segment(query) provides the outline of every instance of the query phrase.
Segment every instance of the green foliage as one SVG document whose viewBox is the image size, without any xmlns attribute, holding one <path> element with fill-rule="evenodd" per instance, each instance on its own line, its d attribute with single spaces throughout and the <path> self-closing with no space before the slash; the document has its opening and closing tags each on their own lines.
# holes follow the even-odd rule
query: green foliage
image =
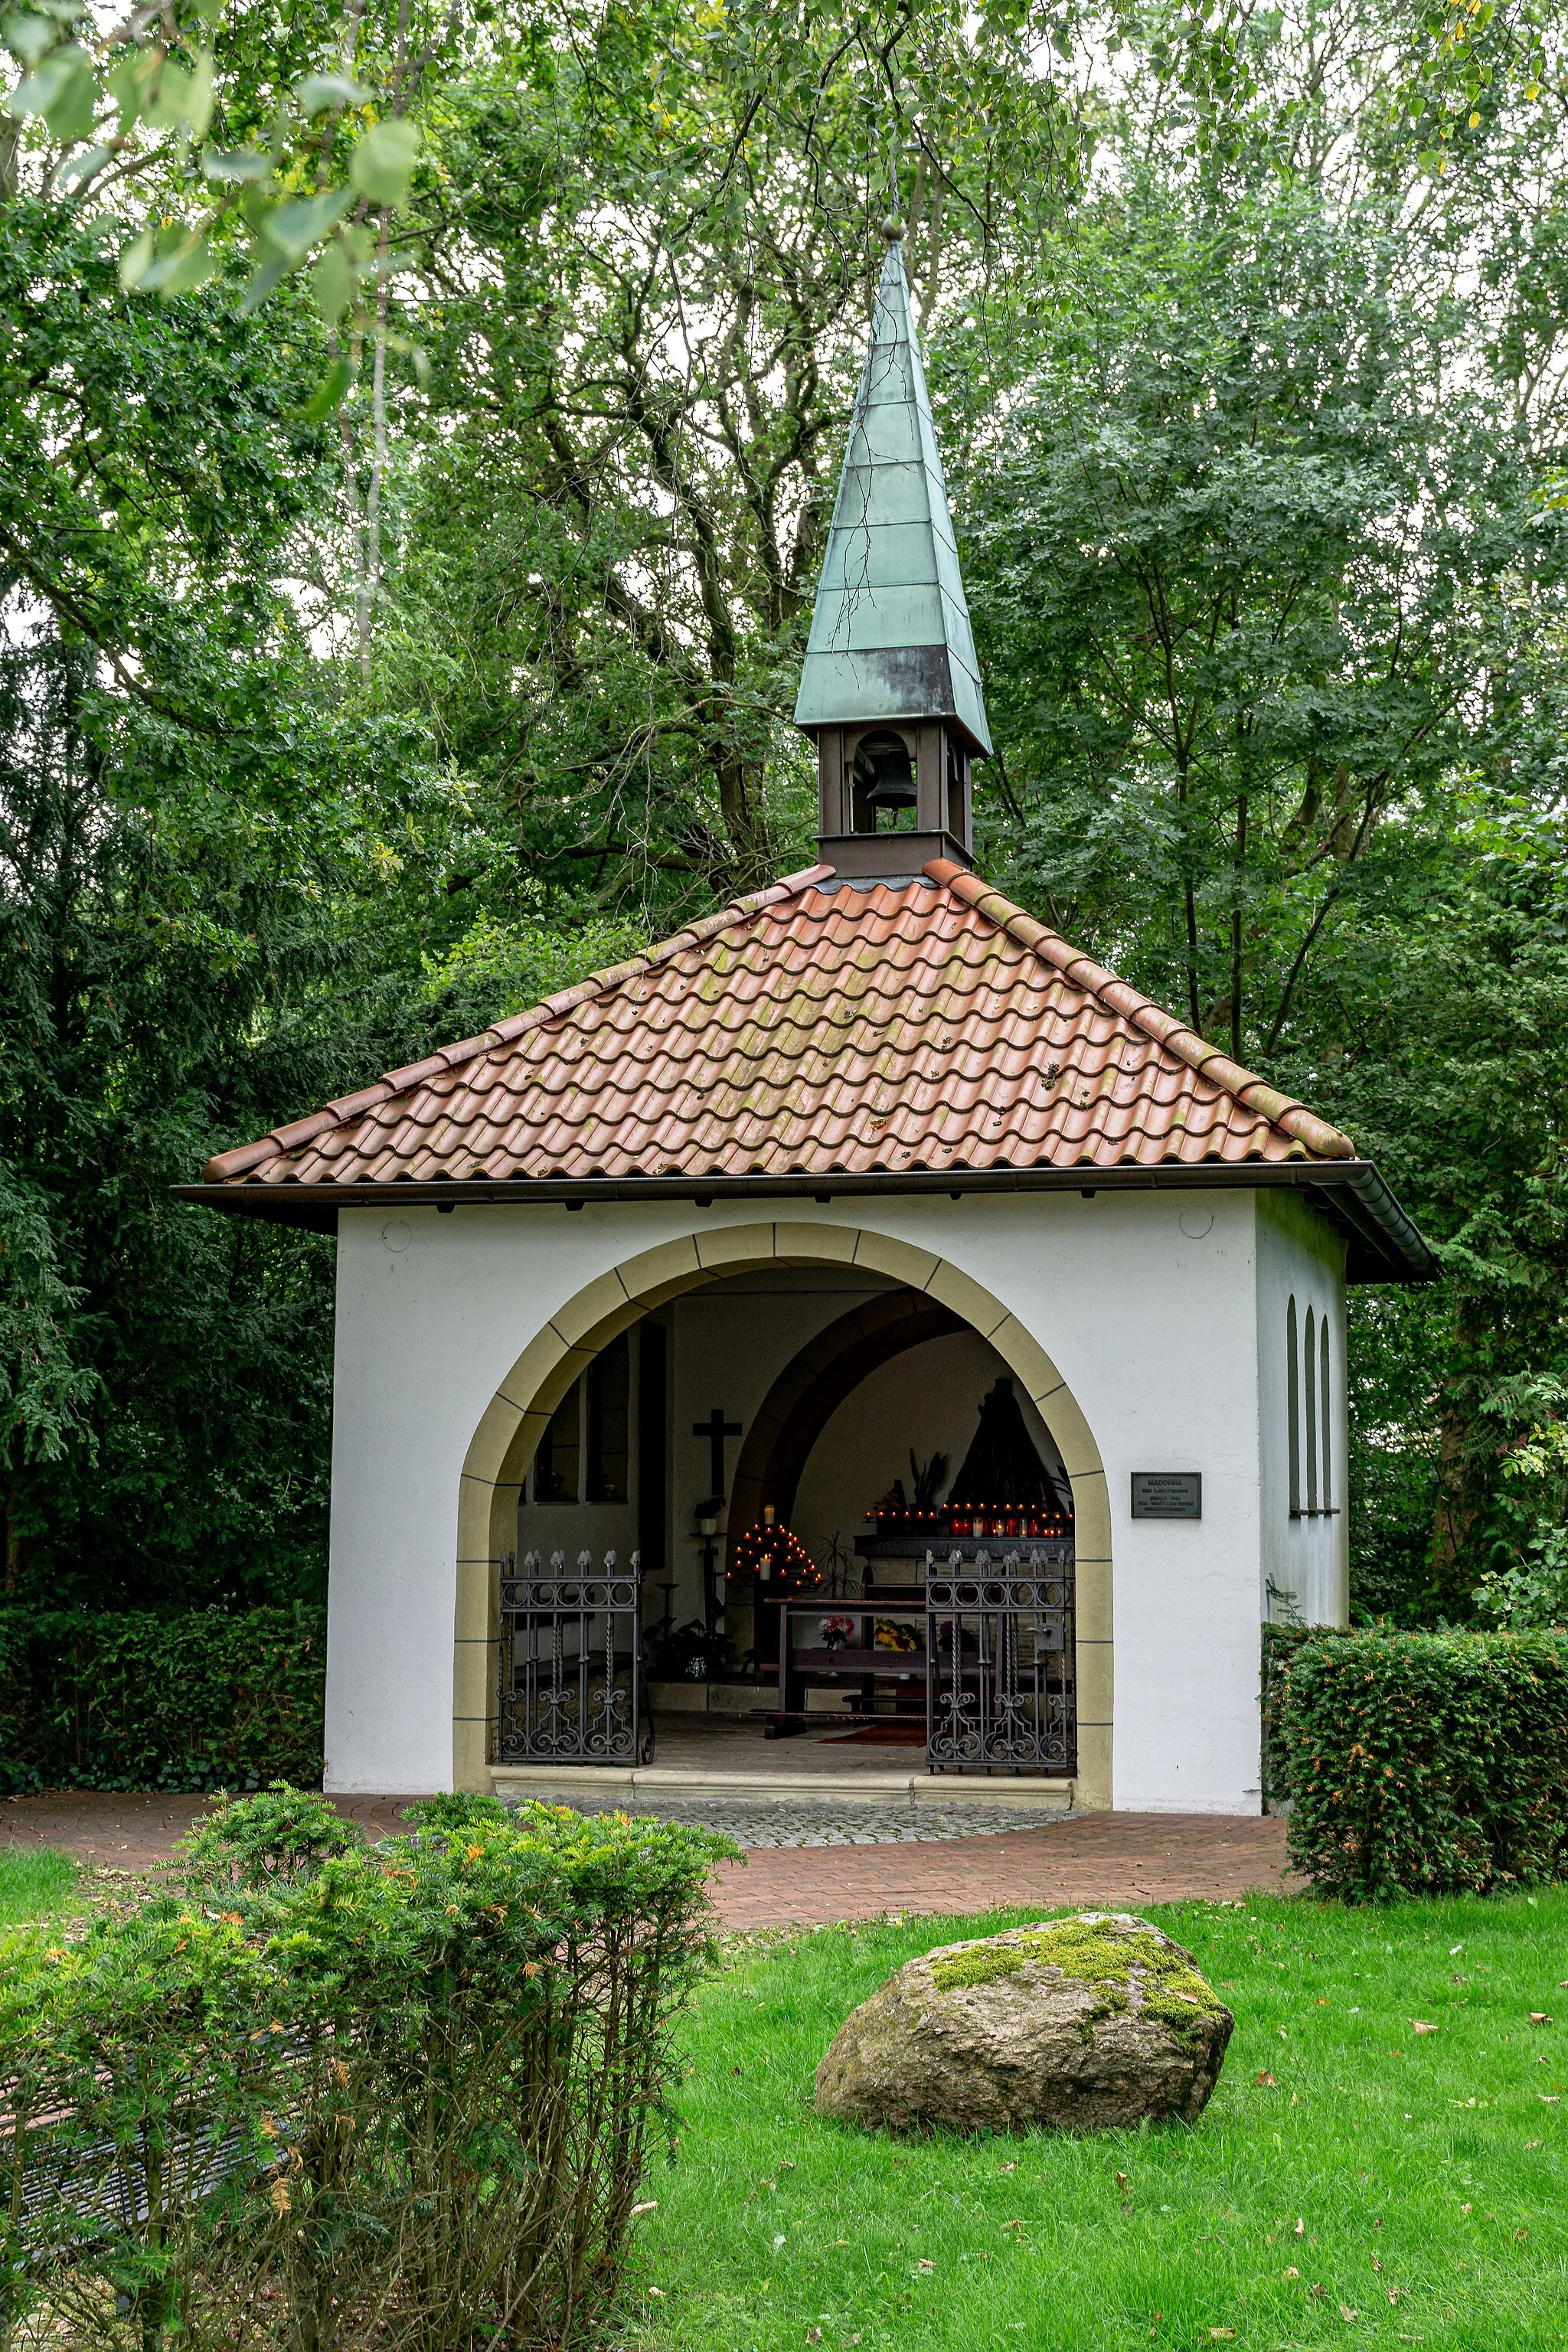
<svg viewBox="0 0 1568 2352">
<path fill-rule="evenodd" d="M 476 1829 L 492 1828 L 510 1819 L 509 1809 L 493 1797 L 455 1790 L 419 1800 L 405 1810 L 404 1818 L 415 1824 L 420 1834 L 459 1839 Z"/>
<path fill-rule="evenodd" d="M 1503 1465 L 1504 1494 L 1516 1535 L 1510 1559 L 1489 1572 L 1472 1596 L 1482 1614 L 1515 1632 L 1550 1627 L 1562 1632 L 1568 1622 L 1568 1424 L 1555 1418 L 1534 1426 Z M 1531 1383 L 1537 1396 L 1560 1409 L 1568 1399 L 1560 1382 Z"/>
<path fill-rule="evenodd" d="M 322 1767 L 325 1653 L 325 1612 L 299 1605 L 232 1614 L 211 1609 L 177 1615 L 0 1608 L 0 1785 L 19 1791 L 45 1786 L 184 1790 L 254 1787 L 280 1774 L 319 1782 Z M 309 1835 L 310 1803 L 291 1793 L 257 1799 L 251 1860 L 258 1864 L 269 1836 L 279 1836 L 278 1868 L 289 1870 L 288 1819 L 293 1807 L 306 1808 L 302 1832 Z"/>
<path fill-rule="evenodd" d="M 1410 367 L 1417 345 L 1456 354 L 1471 341 L 1463 314 L 1397 283 L 1404 239 L 1381 200 L 1348 209 L 1310 182 L 1221 192 L 1134 173 L 1119 203 L 1068 242 L 1056 265 L 1061 310 L 1030 352 L 1022 393 L 970 482 L 975 602 L 991 656 L 992 705 L 1006 737 L 1009 802 L 991 829 L 1016 873 L 1079 920 L 1114 908 L 1159 995 L 1238 1050 L 1275 1055 L 1289 1035 L 1303 974 L 1300 958 L 1360 887 L 1388 814 L 1440 787 L 1474 738 L 1460 708 L 1482 604 L 1521 564 L 1549 611 L 1562 604 L 1563 542 L 1542 521 L 1520 446 L 1498 436 L 1489 403 L 1453 398 L 1439 417 Z"/>
<path fill-rule="evenodd" d="M 0 1454 L 15 1454 L 23 1462 L 61 1460 L 72 1440 L 88 1433 L 86 1415 L 100 1387 L 98 1373 L 77 1359 L 77 1316 L 84 1293 L 60 1278 L 54 1237 L 45 1206 L 0 1162 Z"/>
<path fill-rule="evenodd" d="M 0 1966 L 0 2034 L 13 2126 L 0 2156 L 6 2176 L 0 2218 L 0 2293 L 9 2326 L 36 2305 L 45 2280 L 54 2284 L 62 2320 L 89 2328 L 107 2289 L 136 2315 L 145 2346 L 157 2346 L 183 2321 L 226 2201 L 202 2196 L 203 2188 L 222 2189 L 228 2163 L 214 2152 L 237 2145 L 256 2161 L 266 2145 L 261 2126 L 279 2098 L 280 2046 L 268 2031 L 276 1974 L 244 1941 L 236 1922 L 202 1916 L 163 1901 L 113 1922 L 98 1921 L 80 1941 L 41 1948 L 37 1937 L 18 1933 Z M 19 2192 L 27 2179 L 37 2201 L 25 2208 Z"/>
<path fill-rule="evenodd" d="M 170 1197 L 218 1149 L 356 1085 L 643 943 L 637 918 L 567 908 L 519 869 L 500 814 L 435 759 L 420 719 L 347 703 L 310 646 L 289 583 L 331 571 L 331 530 L 320 523 L 328 438 L 300 414 L 322 352 L 312 321 L 280 295 L 263 329 L 209 289 L 172 309 L 131 303 L 120 290 L 100 226 L 20 195 L 0 208 L 0 310 L 14 327 L 16 370 L 0 407 L 0 592 L 11 596 L 0 666 L 0 1378 L 12 1381 L 11 1417 L 0 1407 L 0 1491 L 7 1599 L 92 1606 L 270 1605 L 324 1597 L 331 1317 L 331 1241 L 195 1214 Z"/>
<path fill-rule="evenodd" d="M 393 26 L 363 5 L 292 11 L 290 37 L 258 56 L 254 12 L 213 0 L 124 19 L 100 31 L 82 6 L 49 0 L 44 11 L 18 10 L 4 19 L 4 39 L 21 72 L 3 103 L 13 122 L 34 126 L 20 148 L 45 192 L 57 181 L 79 206 L 147 177 L 160 193 L 118 252 L 117 278 L 124 291 L 172 300 L 204 287 L 240 247 L 249 269 L 239 309 L 252 311 L 326 239 L 315 282 L 321 309 L 334 324 L 352 305 L 356 333 L 384 331 L 384 312 L 360 299 L 360 278 L 385 277 L 388 216 L 407 207 L 423 136 L 408 111 L 443 41 L 439 28 L 402 8 Z M 14 131 L 5 159 L 15 178 L 18 161 Z M 335 290 L 321 299 L 323 270 Z"/>
<path fill-rule="evenodd" d="M 264 1792 L 231 1799 L 203 1815 L 175 1850 L 187 1884 L 216 1901 L 233 1890 L 247 1895 L 268 1894 L 295 1880 L 314 1874 L 329 1858 L 350 1852 L 363 1842 L 360 1832 L 325 1797 L 277 1780 Z"/>
<path fill-rule="evenodd" d="M 456 762 L 495 790 L 531 859 L 585 893 L 628 898 L 752 887 L 808 860 L 815 800 L 809 754 L 786 726 L 826 532 L 894 165 L 924 310 L 1014 260 L 1076 185 L 1083 157 L 1070 90 L 1034 68 L 1039 27 L 1028 11 L 921 0 L 915 8 L 745 1 L 693 11 L 668 0 L 626 13 L 572 0 L 546 13 L 504 8 L 439 133 L 439 161 L 461 199 L 466 268 L 454 278 L 445 232 L 419 244 L 420 292 L 409 310 L 431 359 L 430 388 L 409 445 L 405 524 L 388 584 L 400 617 L 374 665 L 384 692 L 430 708 Z M 472 374 L 475 352 L 485 353 L 482 417 Z"/>
<path fill-rule="evenodd" d="M 210 310 L 197 331 L 159 310 L 129 314 L 97 231 L 20 199 L 0 208 L 0 299 L 26 387 L 0 403 L 0 499 L 12 536 L 5 578 L 71 615 L 66 637 L 14 603 L 0 664 L 0 1140 L 8 1261 L 26 1295 L 22 1306 L 0 1269 L 0 1336 L 26 1349 L 33 1419 L 0 1430 L 6 1597 L 132 1601 L 290 1596 L 318 1586 L 325 1487 L 316 1468 L 327 1410 L 324 1268 L 310 1245 L 204 1231 L 167 1197 L 208 1150 L 214 1126 L 326 1073 L 288 1016 L 346 960 L 321 899 L 324 880 L 345 865 L 342 824 L 300 821 L 321 747 L 321 727 L 279 719 L 292 672 L 291 635 L 257 578 L 301 520 L 315 445 L 286 415 L 302 380 L 300 354 Z"/>
<path fill-rule="evenodd" d="M 1376 1633 L 1313 1635 L 1296 1647 L 1284 1671 L 1279 1731 L 1292 1805 L 1289 1833 L 1291 1860 L 1322 1892 L 1356 1901 L 1386 1900 L 1401 1895 L 1542 1885 L 1561 1873 L 1568 1843 L 1568 1641 L 1553 1634 Z"/>
<path fill-rule="evenodd" d="M 1365 1286 L 1350 1291 L 1347 1302 L 1347 1388 L 1349 1450 L 1346 1504 L 1350 1523 L 1352 1621 L 1417 1625 L 1426 1618 L 1438 1481 L 1437 1392 L 1452 1338 L 1452 1302 L 1445 1286 L 1415 1289 Z"/>
<path fill-rule="evenodd" d="M 535 893 L 534 920 L 505 923 L 482 913 L 445 954 L 426 962 L 426 997 L 433 1008 L 439 1008 L 443 1026 L 468 1024 L 468 1034 L 479 1034 L 493 1021 L 519 1012 L 597 971 L 622 962 L 649 944 L 644 926 L 633 919 L 606 918 L 585 908 L 575 921 L 567 908 L 557 909 L 553 922 L 543 920 L 542 893 Z"/>
<path fill-rule="evenodd" d="M 1351 1375 L 1352 1595 L 1360 1611 L 1411 1622 L 1463 1619 L 1510 1527 L 1499 1466 L 1530 1423 L 1520 1383 L 1564 1371 L 1563 1066 L 1554 1045 L 1568 1019 L 1563 782 L 1568 541 L 1551 479 L 1564 413 L 1536 371 L 1545 347 L 1562 348 L 1561 225 L 1568 194 L 1560 117 L 1500 89 L 1467 146 L 1464 183 L 1427 188 L 1413 230 L 1414 150 L 1373 90 L 1426 38 L 1394 11 L 1334 0 L 1285 16 L 1231 17 L 1191 47 L 1163 20 L 1131 34 L 1101 142 L 1105 190 L 1040 248 L 1037 307 L 944 336 L 932 369 L 960 464 L 965 569 L 1001 755 L 986 775 L 980 821 L 987 864 L 1055 925 L 1352 1133 L 1445 1256 L 1438 1296 L 1355 1301 Z M 1538 171 L 1526 218 L 1510 196 Z"/>
<path fill-rule="evenodd" d="M 202 1903 L 161 1898 L 60 1949 L 15 1944 L 0 1974 L 0 2062 L 17 2128 L 0 2147 L 0 2235 L 11 2320 L 30 2309 L 44 2326 L 89 2326 L 108 2287 L 128 2305 L 147 2347 L 170 2340 L 226 2341 L 294 2352 L 367 2331 L 395 2352 L 475 2340 L 535 2352 L 596 2341 L 616 2290 L 627 2225 L 670 2067 L 669 2030 L 706 1959 L 704 1876 L 724 1843 L 671 1825 L 531 1808 L 515 1822 L 477 1815 L 465 1840 L 405 1839 L 337 1852 L 294 1791 L 225 1810 L 202 1853 Z M 270 1899 L 251 1919 L 207 1906 L 226 1858 L 230 1874 L 264 1885 Z M 23 2200 L 22 2179 L 50 2193 Z"/>
<path fill-rule="evenodd" d="M 1263 1806 L 1266 1812 L 1279 1809 L 1289 1797 L 1288 1752 L 1281 1737 L 1281 1715 L 1289 1660 L 1303 1642 L 1313 1637 L 1312 1629 L 1298 1619 L 1288 1622 L 1264 1622 L 1261 1631 L 1262 1666 L 1260 1694 Z"/>
</svg>

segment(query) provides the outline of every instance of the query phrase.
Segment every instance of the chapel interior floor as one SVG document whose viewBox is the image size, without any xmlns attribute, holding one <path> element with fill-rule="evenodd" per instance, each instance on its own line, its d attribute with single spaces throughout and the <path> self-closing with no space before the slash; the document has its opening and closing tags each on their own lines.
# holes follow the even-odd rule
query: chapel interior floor
<svg viewBox="0 0 1568 2352">
<path fill-rule="evenodd" d="M 829 1717 L 804 1731 L 776 1739 L 765 1739 L 762 1724 L 708 1717 L 656 1714 L 656 1767 L 747 1772 L 769 1770 L 784 1776 L 857 1773 L 882 1775 L 924 1771 L 924 1752 L 919 1745 L 864 1744 L 844 1741 L 842 1735 L 848 1727 Z"/>
</svg>

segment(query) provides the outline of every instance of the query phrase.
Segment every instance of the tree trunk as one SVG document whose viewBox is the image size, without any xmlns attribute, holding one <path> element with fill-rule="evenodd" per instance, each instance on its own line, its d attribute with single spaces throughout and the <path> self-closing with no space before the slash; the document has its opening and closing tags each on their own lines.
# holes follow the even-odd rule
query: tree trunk
<svg viewBox="0 0 1568 2352">
<path fill-rule="evenodd" d="M 772 852 L 766 820 L 762 772 L 739 758 L 721 756 L 716 762 L 721 811 L 726 837 L 732 855 L 731 887 L 741 896 L 762 887 L 773 879 Z"/>
</svg>

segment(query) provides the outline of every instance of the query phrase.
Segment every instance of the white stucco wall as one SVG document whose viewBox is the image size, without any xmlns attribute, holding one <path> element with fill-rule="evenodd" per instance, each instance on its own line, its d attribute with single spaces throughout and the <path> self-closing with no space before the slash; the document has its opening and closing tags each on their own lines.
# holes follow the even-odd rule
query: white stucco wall
<svg viewBox="0 0 1568 2352">
<path fill-rule="evenodd" d="M 1310 1624 L 1348 1624 L 1349 1568 L 1347 1492 L 1347 1365 L 1343 1242 L 1329 1225 L 1289 1192 L 1258 1195 L 1258 1331 L 1261 1485 L 1260 1616 L 1284 1622 L 1293 1607 Z M 1331 1479 L 1330 1508 L 1307 1515 L 1305 1334 L 1309 1309 L 1317 1333 L 1326 1315 L 1330 1332 L 1330 1392 L 1317 1401 L 1319 1421 L 1328 1412 Z M 1300 1516 L 1291 1517 L 1289 1492 L 1289 1303 L 1294 1299 L 1296 1312 Z"/>
<path fill-rule="evenodd" d="M 1260 1536 L 1259 1224 L 1252 1193 L 1221 1190 L 1202 1193 L 1047 1193 L 766 1204 L 775 1222 L 873 1231 L 935 1254 L 1005 1303 L 1055 1361 L 1096 1440 L 1107 1475 L 1114 1565 L 1114 1801 L 1119 1809 L 1253 1811 L 1258 1803 L 1258 1633 L 1263 1557 Z M 327 1751 L 329 1789 L 408 1791 L 450 1786 L 457 1503 L 462 1464 L 478 1424 L 526 1345 L 578 1292 L 621 1263 L 668 1240 L 757 1222 L 759 1203 L 560 1206 L 344 1211 L 339 1245 Z M 1131 1521 L 1130 1475 L 1137 1469 L 1202 1471 L 1205 1514 L 1200 1523 Z M 678 1433 L 720 1398 L 678 1378 L 674 1406 Z M 784 1299 L 746 1306 L 752 1318 L 787 1312 Z M 827 1321 L 842 1302 L 823 1300 L 811 1312 Z"/>
</svg>

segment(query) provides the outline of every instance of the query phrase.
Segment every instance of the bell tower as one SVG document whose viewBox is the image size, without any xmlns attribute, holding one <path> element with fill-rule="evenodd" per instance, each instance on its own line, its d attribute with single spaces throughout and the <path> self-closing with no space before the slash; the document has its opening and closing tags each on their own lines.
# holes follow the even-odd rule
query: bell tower
<svg viewBox="0 0 1568 2352">
<path fill-rule="evenodd" d="M 816 741 L 819 761 L 819 854 L 847 880 L 914 877 L 931 857 L 972 865 L 971 762 L 993 749 L 901 251 L 902 225 L 891 217 L 882 225 L 888 246 L 803 667 L 794 721 Z"/>
</svg>

